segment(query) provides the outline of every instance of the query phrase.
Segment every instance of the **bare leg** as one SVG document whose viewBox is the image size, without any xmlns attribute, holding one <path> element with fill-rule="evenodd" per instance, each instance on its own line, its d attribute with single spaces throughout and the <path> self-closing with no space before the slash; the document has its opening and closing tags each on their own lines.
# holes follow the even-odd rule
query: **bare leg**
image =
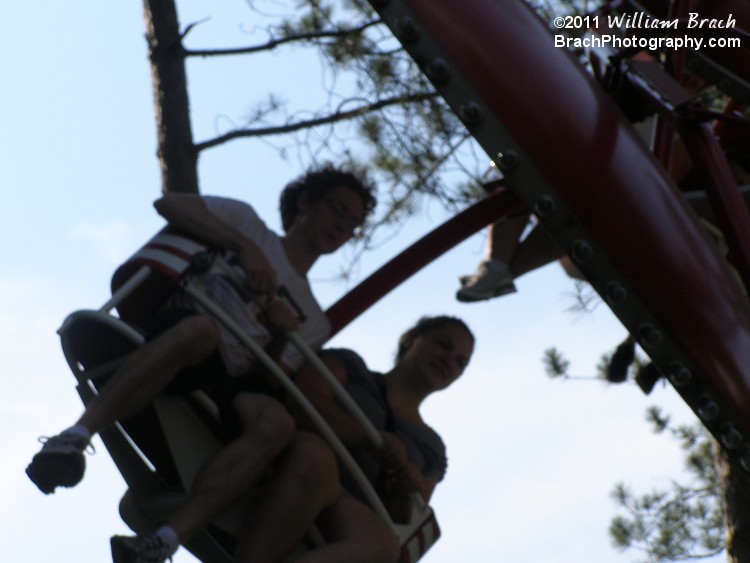
<svg viewBox="0 0 750 563">
<path fill-rule="evenodd" d="M 241 435 L 222 449 L 208 461 L 198 474 L 186 503 L 170 521 L 169 525 L 175 532 L 181 543 L 185 541 L 239 497 L 255 483 L 269 464 L 287 444 L 294 430 L 294 421 L 283 406 L 275 400 L 265 395 L 243 393 L 235 398 L 233 405 L 240 417 L 243 430 Z"/>
<path fill-rule="evenodd" d="M 328 544 L 305 555 L 298 559 L 298 563 L 349 563 L 355 561 L 359 563 L 393 563 L 398 560 L 400 548 L 395 532 L 369 508 L 353 497 L 342 495 L 332 507 L 324 511 L 320 519 L 320 523 L 329 542 Z"/>
<path fill-rule="evenodd" d="M 484 300 L 515 292 L 514 277 L 509 265 L 511 261 L 519 249 L 519 238 L 528 223 L 529 213 L 498 221 L 489 227 L 484 259 L 473 274 L 459 277 L 462 286 L 455 295 L 458 300 L 464 302 L 472 302 Z"/>
<path fill-rule="evenodd" d="M 565 272 L 570 278 L 581 281 L 586 281 L 586 279 L 575 264 L 573 262 L 571 258 L 566 255 L 561 257 L 559 261 L 561 266 Z"/>
<path fill-rule="evenodd" d="M 132 414 L 150 404 L 180 370 L 199 363 L 208 357 L 218 344 L 218 329 L 208 317 L 195 316 L 186 318 L 132 354 L 125 362 L 110 378 L 99 395 L 88 404 L 78 423 L 86 427 L 93 435 L 115 421 Z"/>
<path fill-rule="evenodd" d="M 538 223 L 533 229 L 519 245 L 509 264 L 509 267 L 514 278 L 517 278 L 529 272 L 561 258 L 564 254 L 556 242 L 553 241 Z"/>
<path fill-rule="evenodd" d="M 493 259 L 501 261 L 506 265 L 510 263 L 515 253 L 519 243 L 519 239 L 529 221 L 529 213 L 512 217 L 496 222 L 488 227 L 488 236 L 485 251 L 485 260 Z"/>
<path fill-rule="evenodd" d="M 45 495 L 53 493 L 58 486 L 73 487 L 82 479 L 85 471 L 84 451 L 88 445 L 91 434 L 98 432 L 115 421 L 135 413 L 150 403 L 182 368 L 199 363 L 210 355 L 217 345 L 218 331 L 212 321 L 206 317 L 196 316 L 184 319 L 154 340 L 132 354 L 118 370 L 112 374 L 101 393 L 89 403 L 76 426 L 48 439 L 40 452 L 35 455 L 26 470 L 27 475 Z"/>
<path fill-rule="evenodd" d="M 289 554 L 302 539 L 320 512 L 335 501 L 339 493 L 338 475 L 335 456 L 330 448 L 322 439 L 311 433 L 297 431 L 289 445 L 274 465 L 274 473 L 268 481 L 262 483 L 257 496 L 253 500 L 240 536 L 235 554 L 235 562 L 240 563 L 255 563 L 279 561 Z"/>
</svg>

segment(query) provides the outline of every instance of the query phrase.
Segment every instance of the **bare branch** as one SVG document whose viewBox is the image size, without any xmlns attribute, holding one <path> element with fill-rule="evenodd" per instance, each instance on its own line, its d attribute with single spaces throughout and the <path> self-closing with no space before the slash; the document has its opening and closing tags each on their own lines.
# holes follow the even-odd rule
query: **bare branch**
<svg viewBox="0 0 750 563">
<path fill-rule="evenodd" d="M 193 49 L 183 48 L 184 56 L 203 57 L 222 56 L 248 54 L 272 50 L 281 45 L 288 43 L 297 42 L 312 41 L 320 39 L 335 38 L 358 34 L 373 26 L 380 24 L 381 20 L 374 20 L 368 21 L 356 27 L 343 29 L 313 32 L 301 34 L 291 35 L 277 39 L 272 39 L 265 43 L 260 45 L 237 48 L 215 49 Z M 187 34 L 188 30 L 182 35 Z"/>
<path fill-rule="evenodd" d="M 390 106 L 408 103 L 415 103 L 436 98 L 437 95 L 434 91 L 403 96 L 388 98 L 369 103 L 348 111 L 339 111 L 317 118 L 263 128 L 251 129 L 236 129 L 212 139 L 195 145 L 196 151 L 201 151 L 238 138 L 257 137 L 292 133 L 296 131 L 353 119 L 382 109 Z"/>
</svg>

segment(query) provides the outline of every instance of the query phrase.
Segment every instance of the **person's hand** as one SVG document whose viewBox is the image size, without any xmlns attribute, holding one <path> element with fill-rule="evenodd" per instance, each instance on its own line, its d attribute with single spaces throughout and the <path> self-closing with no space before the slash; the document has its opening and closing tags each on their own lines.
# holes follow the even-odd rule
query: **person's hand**
<svg viewBox="0 0 750 563">
<path fill-rule="evenodd" d="M 382 444 L 378 452 L 378 457 L 382 465 L 387 478 L 394 490 L 401 493 L 420 492 L 424 481 L 424 477 L 416 466 L 409 461 L 405 444 L 395 434 L 388 432 L 381 432 Z"/>
<path fill-rule="evenodd" d="M 277 277 L 275 271 L 266 257 L 259 247 L 250 241 L 248 243 L 241 246 L 236 255 L 237 262 L 244 272 L 244 284 L 246 288 L 252 292 L 271 298 L 277 286 Z"/>
<path fill-rule="evenodd" d="M 263 308 L 263 314 L 267 323 L 273 328 L 283 332 L 290 332 L 296 330 L 299 326 L 299 321 L 295 312 L 285 301 L 279 299 L 275 296 L 271 296 L 267 300 Z"/>
<path fill-rule="evenodd" d="M 378 453 L 378 456 L 382 464 L 387 477 L 394 482 L 401 484 L 408 484 L 409 469 L 410 465 L 407 454 L 405 444 L 395 434 L 388 432 L 380 432 L 383 442 Z"/>
</svg>

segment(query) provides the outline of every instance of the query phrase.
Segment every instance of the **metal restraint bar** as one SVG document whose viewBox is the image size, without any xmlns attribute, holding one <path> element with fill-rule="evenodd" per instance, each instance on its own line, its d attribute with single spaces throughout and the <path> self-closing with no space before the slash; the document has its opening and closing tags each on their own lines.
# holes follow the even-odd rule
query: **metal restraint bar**
<svg viewBox="0 0 750 563">
<path fill-rule="evenodd" d="M 208 296 L 203 289 L 200 276 L 187 276 L 182 283 L 183 290 L 202 306 L 231 332 L 264 366 L 289 395 L 293 398 L 333 449 L 336 454 L 355 478 L 363 493 L 377 514 L 393 527 L 393 522 L 378 495 L 349 452 L 332 429 L 306 397 L 277 364 L 254 339 L 248 336 L 229 314 Z M 216 257 L 215 262 L 219 267 L 222 274 L 240 288 L 242 284 L 238 274 L 221 257 Z M 299 347 L 303 354 L 315 355 L 298 335 L 294 333 L 288 337 Z M 335 380 L 334 376 L 329 371 L 328 375 Z M 360 417 L 355 415 L 359 422 L 363 422 Z M 364 417 L 360 409 L 359 414 Z"/>
</svg>

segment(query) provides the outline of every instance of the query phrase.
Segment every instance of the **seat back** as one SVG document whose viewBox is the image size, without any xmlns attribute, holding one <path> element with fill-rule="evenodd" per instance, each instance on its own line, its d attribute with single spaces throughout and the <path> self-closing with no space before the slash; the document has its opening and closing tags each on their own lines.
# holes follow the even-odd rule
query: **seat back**
<svg viewBox="0 0 750 563">
<path fill-rule="evenodd" d="M 401 540 L 401 551 L 398 563 L 416 563 L 430 548 L 439 539 L 441 532 L 434 511 L 429 507 L 425 507 L 419 510 L 414 510 L 410 522 L 405 525 L 395 525 L 396 529 Z"/>
<path fill-rule="evenodd" d="M 196 257 L 209 253 L 208 246 L 181 234 L 170 226 L 160 231 L 115 271 L 111 283 L 112 294 L 120 317 L 135 325 L 140 326 L 162 306 L 174 293 L 183 277 L 195 263 Z M 144 272 L 146 267 L 148 274 L 131 287 L 128 282 L 137 278 L 138 272 Z"/>
<path fill-rule="evenodd" d="M 124 322 L 100 310 L 80 310 L 72 313 L 67 317 L 58 331 L 64 355 L 68 364 L 80 383 L 86 380 L 103 376 L 112 371 L 116 363 L 142 345 L 145 339 L 140 332 Z"/>
</svg>

